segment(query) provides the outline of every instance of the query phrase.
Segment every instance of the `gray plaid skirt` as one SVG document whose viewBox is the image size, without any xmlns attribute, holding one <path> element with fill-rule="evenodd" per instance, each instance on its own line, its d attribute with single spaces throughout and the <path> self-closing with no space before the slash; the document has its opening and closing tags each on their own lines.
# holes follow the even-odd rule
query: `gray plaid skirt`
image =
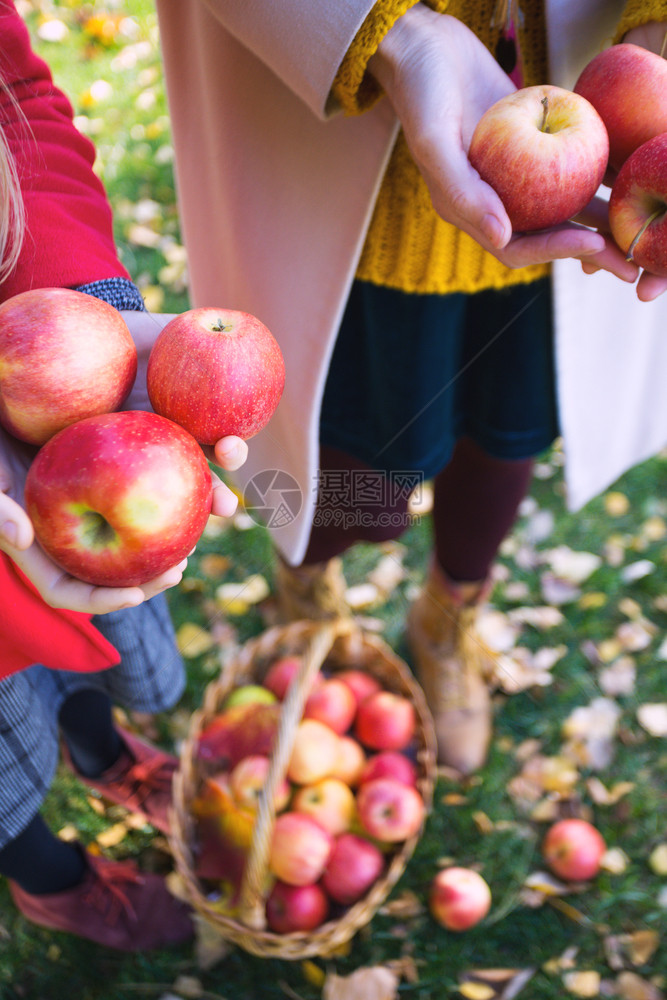
<svg viewBox="0 0 667 1000">
<path fill-rule="evenodd" d="M 153 713 L 172 708 L 182 695 L 185 679 L 183 662 L 176 647 L 173 627 L 164 595 L 159 595 L 137 607 L 94 617 L 94 624 L 119 652 L 122 660 L 117 666 L 95 673 L 56 671 L 37 664 L 0 681 L 0 848 L 17 836 L 37 813 L 53 779 L 59 756 L 58 713 L 63 702 L 73 693 L 84 688 L 95 688 L 105 691 L 113 702 L 127 709 Z"/>
</svg>

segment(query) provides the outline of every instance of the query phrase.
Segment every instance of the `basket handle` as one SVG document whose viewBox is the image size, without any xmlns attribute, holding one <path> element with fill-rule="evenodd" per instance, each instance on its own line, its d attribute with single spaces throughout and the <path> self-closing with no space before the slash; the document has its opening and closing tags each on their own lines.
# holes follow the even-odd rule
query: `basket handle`
<svg viewBox="0 0 667 1000">
<path fill-rule="evenodd" d="M 312 682 L 337 638 L 351 633 L 356 628 L 351 619 L 342 619 L 324 623 L 309 640 L 299 669 L 284 700 L 267 778 L 259 798 L 252 840 L 241 883 L 238 913 L 240 921 L 256 931 L 266 928 L 265 899 L 267 888 L 268 860 L 275 817 L 275 793 L 279 784 L 285 778 L 291 755 L 297 727 L 302 717 L 306 698 Z"/>
</svg>

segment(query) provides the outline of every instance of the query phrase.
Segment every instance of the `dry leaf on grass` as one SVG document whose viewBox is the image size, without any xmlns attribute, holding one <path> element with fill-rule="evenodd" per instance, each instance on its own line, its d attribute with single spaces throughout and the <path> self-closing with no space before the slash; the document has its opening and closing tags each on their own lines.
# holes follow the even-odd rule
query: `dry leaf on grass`
<svg viewBox="0 0 667 1000">
<path fill-rule="evenodd" d="M 664 1000 L 664 992 L 657 986 L 651 982 L 630 971 L 625 971 L 620 973 L 615 982 L 616 994 L 621 1000 Z"/>
<path fill-rule="evenodd" d="M 628 964 L 639 966 L 646 964 L 658 949 L 660 942 L 660 937 L 657 931 L 645 929 L 626 934 L 608 935 L 603 940 L 605 952 L 609 966 L 616 971 L 626 968 Z"/>
<path fill-rule="evenodd" d="M 358 969 L 349 976 L 339 976 L 334 973 L 327 974 L 322 993 L 322 1000 L 395 1000 L 398 991 L 399 979 L 395 972 L 385 966 L 376 966 Z"/>
<path fill-rule="evenodd" d="M 176 641 L 179 651 L 184 658 L 194 658 L 210 650 L 214 644 L 214 640 L 211 633 L 196 623 L 189 622 L 185 622 L 178 629 L 176 633 Z"/>
<path fill-rule="evenodd" d="M 492 968 L 466 971 L 461 977 L 462 984 L 459 988 L 459 992 L 470 1000 L 484 997 L 488 1000 L 513 1000 L 535 973 L 535 968 L 525 968 L 521 969 L 511 968 Z"/>
<path fill-rule="evenodd" d="M 667 737 L 667 702 L 661 703 L 647 703 L 641 706 L 637 710 L 637 719 L 644 730 L 654 737 Z"/>
<path fill-rule="evenodd" d="M 565 545 L 561 545 L 541 553 L 540 561 L 549 566 L 555 575 L 562 580 L 572 584 L 581 584 L 591 576 L 603 562 L 599 555 L 584 551 L 576 551 Z"/>
<path fill-rule="evenodd" d="M 621 711 L 617 703 L 611 699 L 602 697 L 594 699 L 588 706 L 578 706 L 563 723 L 562 730 L 566 743 L 563 751 L 580 765 L 597 770 L 607 767 L 612 761 L 614 750 L 614 743 Z"/>
<path fill-rule="evenodd" d="M 600 974 L 594 970 L 582 970 L 567 972 L 563 975 L 563 982 L 566 990 L 576 996 L 581 997 L 595 997 L 599 996 L 600 986 Z"/>
<path fill-rule="evenodd" d="M 649 858 L 649 866 L 654 873 L 663 876 L 667 876 L 667 843 L 660 843 L 653 849 Z"/>
<path fill-rule="evenodd" d="M 614 805 L 633 790 L 635 786 L 634 782 L 624 781 L 615 783 L 609 790 L 597 777 L 592 777 L 585 782 L 587 789 L 594 803 L 603 806 L 609 806 Z"/>
<path fill-rule="evenodd" d="M 636 673 L 636 667 L 634 661 L 629 655 L 621 656 L 608 666 L 602 669 L 598 675 L 598 682 L 603 693 L 610 698 L 630 695 L 635 691 Z"/>
<path fill-rule="evenodd" d="M 103 831 L 95 838 L 98 845 L 103 848 L 107 848 L 115 846 L 122 842 L 128 833 L 128 825 L 124 822 L 119 822 L 109 827 Z"/>
</svg>

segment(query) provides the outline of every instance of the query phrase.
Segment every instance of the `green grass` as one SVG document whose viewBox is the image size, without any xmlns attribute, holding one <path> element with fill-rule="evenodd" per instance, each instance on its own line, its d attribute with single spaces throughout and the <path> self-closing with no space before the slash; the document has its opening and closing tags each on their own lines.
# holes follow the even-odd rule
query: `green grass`
<svg viewBox="0 0 667 1000">
<path fill-rule="evenodd" d="M 611 967 L 606 939 L 649 929 L 660 934 L 660 945 L 644 965 L 624 964 L 655 990 L 667 986 L 667 878 L 649 867 L 651 849 L 666 841 L 667 746 L 664 738 L 652 737 L 638 723 L 637 710 L 649 702 L 665 702 L 664 661 L 657 656 L 667 619 L 667 604 L 663 605 L 667 543 L 658 518 L 667 517 L 667 461 L 660 455 L 626 475 L 613 489 L 628 499 L 625 512 L 606 493 L 577 513 L 566 512 L 558 453 L 545 456 L 528 505 L 500 559 L 508 580 L 499 582 L 492 600 L 501 613 L 546 604 L 541 588 L 545 553 L 560 545 L 602 556 L 601 564 L 581 586 L 581 595 L 561 606 L 562 620 L 551 628 L 523 627 L 519 641 L 533 650 L 564 645 L 567 651 L 552 669 L 552 685 L 496 697 L 495 737 L 487 765 L 474 780 L 461 784 L 443 776 L 423 837 L 391 899 L 409 889 L 421 904 L 421 911 L 407 918 L 379 913 L 355 938 L 347 954 L 317 961 L 321 969 L 345 975 L 360 967 L 411 957 L 419 974 L 417 981 L 402 980 L 399 995 L 409 1000 L 453 997 L 462 974 L 473 968 L 535 968 L 523 995 L 534 1000 L 553 1000 L 569 993 L 553 960 L 572 948 L 574 969 L 598 971 L 610 996 L 619 970 Z M 116 236 L 126 266 L 150 297 L 162 288 L 161 309 L 186 309 L 187 296 L 178 263 L 179 239 L 168 128 L 153 6 L 148 0 L 132 3 L 134 30 L 129 39 L 117 34 L 109 46 L 96 43 L 86 31 L 84 13 L 102 13 L 102 5 L 43 2 L 24 7 L 35 41 L 99 149 L 98 169 L 105 180 L 116 215 Z M 302 964 L 258 959 L 236 949 L 209 969 L 200 969 L 192 946 L 139 956 L 124 956 L 31 925 L 15 912 L 5 884 L 0 881 L 0 997 L 4 1000 L 76 997 L 80 1000 L 125 1000 L 166 995 L 247 998 L 319 997 L 322 991 Z M 534 819 L 512 793 L 527 740 L 539 740 L 541 753 L 552 757 L 564 752 L 563 724 L 573 712 L 601 695 L 601 664 L 591 654 L 634 617 L 643 616 L 656 628 L 647 647 L 627 652 L 637 666 L 634 690 L 613 697 L 621 712 L 610 762 L 600 768 L 580 766 L 571 797 L 561 800 L 563 808 L 587 810 L 611 846 L 628 856 L 623 872 L 603 872 L 585 891 L 564 897 L 574 911 L 548 904 L 531 909 L 520 896 L 525 877 L 540 868 L 539 844 L 547 822 Z M 211 606 L 218 585 L 260 573 L 271 583 L 273 555 L 265 529 L 234 524 L 217 537 L 205 537 L 190 563 L 184 585 L 169 593 L 175 626 L 195 622 L 207 629 L 225 617 Z M 445 857 L 479 869 L 492 887 L 494 905 L 485 923 L 464 934 L 451 934 L 434 923 L 426 909 L 428 885 Z M 426 516 L 403 536 L 405 577 L 386 602 L 368 612 L 383 621 L 385 638 L 407 659 L 403 627 L 410 590 L 423 576 L 430 547 L 430 525 Z M 44 815 L 56 831 L 73 825 L 88 844 L 123 816 L 118 810 L 95 810 L 84 787 L 61 771 L 44 805 Z M 175 747 L 218 662 L 208 653 L 188 660 L 188 689 L 176 712 L 158 720 L 163 745 Z M 103 849 L 112 857 L 136 857 L 141 865 L 167 871 L 171 863 L 164 840 L 145 827 L 130 831 L 116 846 Z M 227 622 L 239 642 L 258 634 L 271 619 L 272 599 Z M 361 583 L 379 559 L 376 548 L 359 545 L 344 557 L 348 582 Z M 609 789 L 622 780 L 634 783 L 631 791 L 612 805 L 595 804 L 587 781 L 594 776 Z M 64 40 L 52 43 L 36 36 L 43 15 L 60 17 L 69 29 Z M 202 570 L 202 559 L 213 552 L 228 557 L 226 572 L 213 580 Z M 626 567 L 638 560 L 650 560 L 655 571 L 630 583 L 625 577 Z M 96 103 L 87 95 L 96 80 L 110 80 L 113 92 Z M 552 514 L 552 529 L 537 543 L 531 539 L 537 521 Z M 140 58 L 119 72 L 119 57 L 141 42 Z M 195 977 L 189 991 L 177 983 L 181 976 Z M 523 582 L 526 591 L 518 597 L 509 584 Z"/>
</svg>

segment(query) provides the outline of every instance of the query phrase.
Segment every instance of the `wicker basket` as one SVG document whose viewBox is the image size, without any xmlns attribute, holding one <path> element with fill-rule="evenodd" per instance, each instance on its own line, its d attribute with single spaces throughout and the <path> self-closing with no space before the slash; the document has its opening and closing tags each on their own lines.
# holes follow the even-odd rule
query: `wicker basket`
<svg viewBox="0 0 667 1000">
<path fill-rule="evenodd" d="M 330 953 L 347 941 L 372 918 L 401 875 L 418 842 L 418 834 L 397 846 L 388 856 L 386 871 L 363 898 L 313 931 L 283 934 L 266 930 L 265 905 L 268 855 L 274 820 L 273 791 L 285 776 L 297 727 L 311 681 L 325 662 L 328 672 L 355 666 L 374 676 L 385 688 L 409 697 L 415 708 L 418 726 L 416 731 L 418 787 L 429 812 L 435 780 L 436 747 L 433 723 L 423 694 L 408 668 L 382 640 L 359 629 L 351 620 L 342 619 L 330 622 L 301 621 L 273 628 L 245 644 L 214 682 L 208 685 L 201 710 L 194 713 L 175 776 L 170 843 L 187 899 L 196 912 L 226 939 L 255 955 L 291 960 Z M 233 916 L 224 912 L 206 897 L 206 890 L 196 875 L 193 855 L 195 824 L 190 807 L 200 784 L 196 747 L 200 734 L 219 712 L 226 697 L 238 685 L 261 681 L 273 660 L 291 654 L 302 656 L 302 665 L 283 704 L 267 782 L 260 799 L 248 859 L 245 866 L 238 905 Z"/>
</svg>

